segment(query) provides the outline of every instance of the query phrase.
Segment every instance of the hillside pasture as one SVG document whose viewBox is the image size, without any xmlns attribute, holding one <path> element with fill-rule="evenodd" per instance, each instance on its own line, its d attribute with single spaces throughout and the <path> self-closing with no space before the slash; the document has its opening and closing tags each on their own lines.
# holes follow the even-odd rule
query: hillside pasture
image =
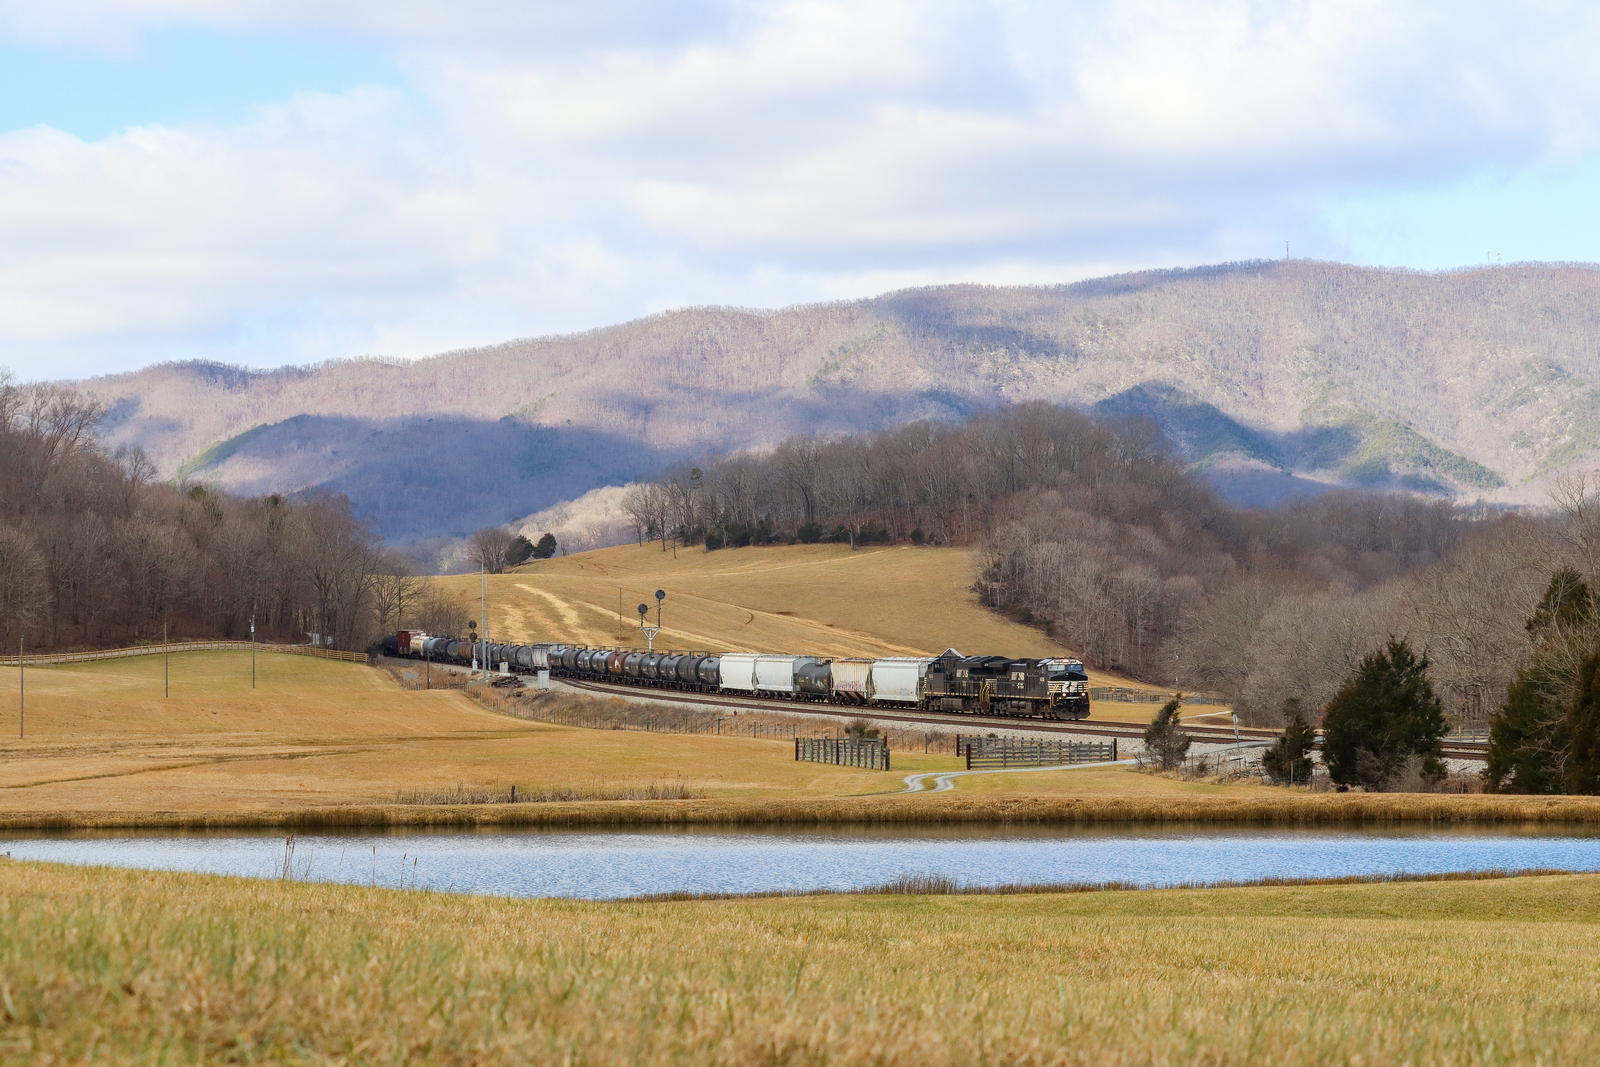
<svg viewBox="0 0 1600 1067">
<path fill-rule="evenodd" d="M 851 549 L 846 545 L 765 546 L 707 551 L 701 546 L 662 551 L 659 541 L 587 552 L 525 564 L 504 574 L 488 576 L 487 613 L 493 639 L 522 643 L 546 641 L 645 648 L 636 605 L 648 604 L 650 624 L 655 625 L 657 588 L 666 592 L 657 647 L 729 652 L 769 651 L 837 657 L 935 655 L 953 647 L 968 655 L 995 654 L 1034 658 L 1069 654 L 1040 630 L 1014 622 L 983 607 L 972 588 L 982 567 L 979 554 L 964 548 L 891 546 Z M 479 574 L 436 579 L 467 603 L 474 619 L 481 613 Z M 1152 688 L 1108 672 L 1090 671 L 1091 684 Z"/>
</svg>

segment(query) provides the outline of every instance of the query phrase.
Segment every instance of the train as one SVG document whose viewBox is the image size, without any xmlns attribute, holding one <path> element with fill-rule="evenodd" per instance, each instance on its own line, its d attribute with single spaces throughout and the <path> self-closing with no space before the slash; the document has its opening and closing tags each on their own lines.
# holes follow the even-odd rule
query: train
<svg viewBox="0 0 1600 1067">
<path fill-rule="evenodd" d="M 1081 661 L 1067 658 L 1023 659 L 1001 656 L 966 656 L 952 648 L 935 657 L 834 658 L 774 653 L 722 653 L 641 650 L 546 643 L 523 645 L 492 643 L 404 630 L 383 637 L 379 645 L 386 656 L 497 667 L 514 674 L 547 671 L 554 676 L 659 689 L 825 703 L 1066 720 L 1086 719 L 1090 712 L 1087 676 Z"/>
</svg>

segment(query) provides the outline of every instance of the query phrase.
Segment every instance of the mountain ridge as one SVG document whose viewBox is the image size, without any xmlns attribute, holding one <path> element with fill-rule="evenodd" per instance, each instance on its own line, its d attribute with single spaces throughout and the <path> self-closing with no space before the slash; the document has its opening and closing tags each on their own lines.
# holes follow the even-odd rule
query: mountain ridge
<svg viewBox="0 0 1600 1067">
<path fill-rule="evenodd" d="M 708 307 L 662 312 L 616 326 L 443 353 L 407 363 L 370 357 L 258 372 L 214 363 L 170 363 L 71 384 L 104 401 L 106 443 L 143 446 L 165 477 L 185 473 L 232 489 L 292 491 L 316 485 L 347 490 L 393 540 L 436 536 L 521 515 L 696 455 L 770 445 L 792 434 L 880 429 L 921 418 L 952 420 L 1017 400 L 1050 400 L 1113 417 L 1151 417 L 1198 470 L 1247 461 L 1309 483 L 1363 485 L 1511 501 L 1538 499 L 1551 476 L 1593 457 L 1600 444 L 1600 267 L 1524 263 L 1431 274 L 1307 261 L 1261 261 L 1120 275 L 1057 286 L 938 286 L 773 310 Z M 577 456 L 585 464 L 577 476 L 554 469 Z"/>
</svg>

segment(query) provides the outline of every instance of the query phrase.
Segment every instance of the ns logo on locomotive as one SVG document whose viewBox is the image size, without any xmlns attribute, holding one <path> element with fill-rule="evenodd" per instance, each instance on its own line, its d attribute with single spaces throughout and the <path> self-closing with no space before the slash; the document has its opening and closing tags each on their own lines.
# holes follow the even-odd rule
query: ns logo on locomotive
<svg viewBox="0 0 1600 1067">
<path fill-rule="evenodd" d="M 1090 710 L 1087 679 L 1082 662 L 1068 659 L 1016 659 L 1000 656 L 964 656 L 952 648 L 938 657 L 831 658 L 779 654 L 659 652 L 553 644 L 512 645 L 434 636 L 416 631 L 400 631 L 382 638 L 385 655 L 463 663 L 502 664 L 518 674 L 547 670 L 553 675 L 585 680 L 665 689 L 848 704 L 917 707 L 929 710 L 1073 720 L 1087 718 Z"/>
</svg>

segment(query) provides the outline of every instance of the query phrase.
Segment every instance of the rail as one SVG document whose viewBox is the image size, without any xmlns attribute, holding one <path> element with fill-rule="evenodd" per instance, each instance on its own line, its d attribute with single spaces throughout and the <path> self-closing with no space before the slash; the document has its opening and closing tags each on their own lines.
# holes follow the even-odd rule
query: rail
<svg viewBox="0 0 1600 1067">
<path fill-rule="evenodd" d="M 244 641 L 183 641 L 96 651 L 34 654 L 20 657 L 24 667 L 56 665 L 171 653 L 193 652 L 197 651 L 248 650 L 253 648 L 260 653 L 298 655 L 347 662 L 367 662 L 367 654 L 300 645 L 283 645 Z M 0 666 L 18 666 L 18 656 L 0 657 Z"/>
</svg>

